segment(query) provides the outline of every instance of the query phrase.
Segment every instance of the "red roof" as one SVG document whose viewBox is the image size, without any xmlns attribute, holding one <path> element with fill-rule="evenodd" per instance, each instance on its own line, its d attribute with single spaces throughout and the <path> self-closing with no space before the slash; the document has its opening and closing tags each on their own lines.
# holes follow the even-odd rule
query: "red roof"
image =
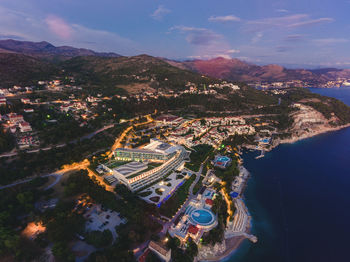
<svg viewBox="0 0 350 262">
<path fill-rule="evenodd" d="M 148 255 L 150 251 L 151 250 L 147 248 L 143 254 L 139 257 L 138 261 L 141 262 L 145 262 Z"/>
<path fill-rule="evenodd" d="M 213 204 L 213 200 L 211 199 L 207 199 L 206 198 L 205 203 L 212 206 Z"/>
<path fill-rule="evenodd" d="M 27 127 L 31 125 L 27 122 L 21 122 L 20 125 L 22 126 L 26 126 Z"/>
<path fill-rule="evenodd" d="M 196 235 L 197 234 L 199 230 L 196 226 L 192 225 L 190 225 L 188 229 L 188 232 L 194 235 Z"/>
</svg>

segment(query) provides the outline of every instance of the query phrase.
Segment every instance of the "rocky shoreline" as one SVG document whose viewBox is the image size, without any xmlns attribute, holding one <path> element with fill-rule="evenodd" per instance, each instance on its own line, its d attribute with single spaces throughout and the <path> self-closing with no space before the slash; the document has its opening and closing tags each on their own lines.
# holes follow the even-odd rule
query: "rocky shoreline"
<svg viewBox="0 0 350 262">
<path fill-rule="evenodd" d="M 239 236 L 235 236 L 224 240 L 222 243 L 218 243 L 213 246 L 202 246 L 199 251 L 200 254 L 196 257 L 195 261 L 219 261 L 230 256 L 233 252 L 237 250 L 243 241 L 249 237 L 242 235 Z M 289 144 L 297 142 L 304 139 L 313 137 L 317 135 L 323 134 L 329 132 L 340 130 L 345 128 L 350 127 L 350 123 L 348 124 L 335 127 L 327 126 L 329 127 L 323 127 L 316 130 L 312 130 L 311 132 L 306 132 L 300 135 L 285 139 L 278 140 L 268 151 L 269 151 L 281 144 Z M 250 227 L 246 231 L 247 236 L 250 231 Z M 243 188 L 243 193 L 248 179 L 247 179 Z"/>
<path fill-rule="evenodd" d="M 247 224 L 243 231 L 238 232 L 236 231 L 232 231 L 232 224 L 228 225 L 225 231 L 226 238 L 221 243 L 217 243 L 213 246 L 200 246 L 198 255 L 194 261 L 220 261 L 225 258 L 231 255 L 234 251 L 238 249 L 240 245 L 245 239 L 249 239 L 255 243 L 257 237 L 250 235 L 251 223 L 251 218 L 245 205 L 244 206 L 244 211 L 247 217 Z M 249 178 L 249 173 L 245 167 L 240 165 L 240 171 L 245 179 L 242 188 L 241 194 L 243 194 L 246 187 L 246 184 Z M 235 201 L 241 201 L 241 205 L 243 202 L 241 198 Z M 235 202 L 235 206 L 239 203 Z M 233 235 L 230 237 L 228 236 Z"/>
<path fill-rule="evenodd" d="M 246 238 L 247 237 L 241 236 L 237 236 L 227 239 L 225 239 L 222 243 L 218 243 L 213 246 L 206 246 L 201 248 L 200 252 L 206 254 L 203 256 L 202 254 L 198 256 L 195 260 L 196 261 L 220 261 L 225 258 L 231 255 L 234 251 L 238 249 L 240 245 Z"/>
<path fill-rule="evenodd" d="M 295 136 L 290 138 L 285 139 L 281 139 L 278 143 L 271 148 L 271 150 L 281 144 L 289 144 L 297 142 L 301 140 L 309 138 L 322 134 L 326 133 L 340 130 L 345 128 L 350 127 L 350 123 L 348 124 L 335 127 L 324 127 L 318 130 L 314 130 L 311 132 L 305 133 L 299 136 Z"/>
</svg>

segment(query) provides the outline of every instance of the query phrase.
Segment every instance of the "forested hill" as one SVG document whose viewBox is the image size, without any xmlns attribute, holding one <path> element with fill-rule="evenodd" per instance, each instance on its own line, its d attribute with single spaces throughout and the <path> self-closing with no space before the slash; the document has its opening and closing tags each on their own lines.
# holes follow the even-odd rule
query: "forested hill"
<svg viewBox="0 0 350 262">
<path fill-rule="evenodd" d="M 101 57 L 77 57 L 64 62 L 60 65 L 64 70 L 79 79 L 81 84 L 93 86 L 103 86 L 110 89 L 118 87 L 126 90 L 130 93 L 136 93 L 142 90 L 153 90 L 160 88 L 167 90 L 183 90 L 188 82 L 199 84 L 207 84 L 219 82 L 212 78 L 201 76 L 200 74 L 187 70 L 180 69 L 170 65 L 162 60 L 148 55 L 138 55 L 140 56 L 128 57 L 109 58 Z"/>
<path fill-rule="evenodd" d="M 41 59 L 34 57 L 21 54 L 11 53 L 0 53 L 0 88 L 5 87 L 10 87 L 14 85 L 28 85 L 35 84 L 38 80 L 45 79 L 49 79 L 56 76 L 60 74 L 61 71 L 59 66 L 51 62 L 45 61 Z"/>
<path fill-rule="evenodd" d="M 29 85 L 34 84 L 40 80 L 51 80 L 57 77 L 66 76 L 73 76 L 77 81 L 77 85 L 81 85 L 84 88 L 91 88 L 103 89 L 106 94 L 113 94 L 117 90 L 122 89 L 129 93 L 136 93 L 147 90 L 153 91 L 159 88 L 171 90 L 183 90 L 188 82 L 202 85 L 219 82 L 218 80 L 208 77 L 203 76 L 195 72 L 178 68 L 168 64 L 161 59 L 146 55 L 142 55 L 131 57 L 112 57 L 90 56 L 81 56 L 62 61 L 57 62 L 45 60 L 37 57 L 14 53 L 0 53 L 0 87 L 10 87 L 13 85 Z"/>
</svg>

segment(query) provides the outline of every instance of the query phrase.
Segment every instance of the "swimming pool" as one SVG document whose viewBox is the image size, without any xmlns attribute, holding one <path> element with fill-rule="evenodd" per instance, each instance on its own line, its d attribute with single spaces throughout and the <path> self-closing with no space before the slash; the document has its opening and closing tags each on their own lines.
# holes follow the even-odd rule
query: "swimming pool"
<svg viewBox="0 0 350 262">
<path fill-rule="evenodd" d="M 217 158 L 217 162 L 226 162 L 230 161 L 230 158 L 226 156 L 222 156 Z"/>
<path fill-rule="evenodd" d="M 212 225 L 215 221 L 215 217 L 213 213 L 211 211 L 204 209 L 196 209 L 191 212 L 190 217 L 193 223 L 197 224 L 201 226 L 208 226 Z"/>
</svg>

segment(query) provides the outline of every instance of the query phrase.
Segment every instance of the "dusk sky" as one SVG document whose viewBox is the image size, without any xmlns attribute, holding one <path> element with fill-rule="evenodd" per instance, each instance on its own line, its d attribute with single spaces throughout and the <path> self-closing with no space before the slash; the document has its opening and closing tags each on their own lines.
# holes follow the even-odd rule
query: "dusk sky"
<svg viewBox="0 0 350 262">
<path fill-rule="evenodd" d="M 59 0 L 0 0 L 0 39 L 9 38 L 34 41 L 47 41 L 55 45 L 68 45 L 88 48 L 98 51 L 110 51 L 125 55 L 134 55 L 143 53 L 175 59 L 188 59 L 199 58 L 206 59 L 218 56 L 237 58 L 250 62 L 262 64 L 275 63 L 292 66 L 316 67 L 321 66 L 350 67 L 350 61 L 350 1 L 345 0 L 204 0 Z"/>
</svg>

